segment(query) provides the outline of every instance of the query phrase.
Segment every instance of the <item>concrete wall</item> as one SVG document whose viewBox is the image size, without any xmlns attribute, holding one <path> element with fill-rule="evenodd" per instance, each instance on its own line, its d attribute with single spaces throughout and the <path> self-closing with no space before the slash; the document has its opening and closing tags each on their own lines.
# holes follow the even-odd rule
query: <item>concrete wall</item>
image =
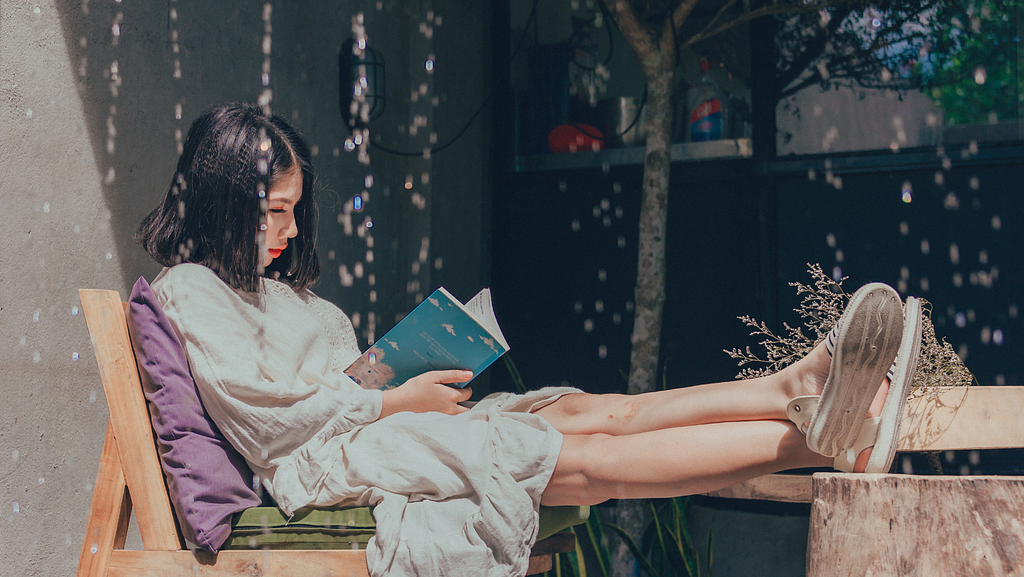
<svg viewBox="0 0 1024 577">
<path fill-rule="evenodd" d="M 251 0 L 136 2 L 108 1 L 8 0 L 0 3 L 0 204 L 4 242 L 0 243 L 0 486 L 0 575 L 70 575 L 77 564 L 108 411 L 76 294 L 79 287 L 117 289 L 125 297 L 139 274 L 151 279 L 159 270 L 130 238 L 139 221 L 155 205 L 171 179 L 179 137 L 202 109 L 227 101 L 255 101 L 262 92 L 263 43 L 268 16 L 271 38 L 269 85 L 274 111 L 292 120 L 315 146 L 324 200 L 320 244 L 325 274 L 318 291 L 362 318 L 361 335 L 369 338 L 367 319 L 373 314 L 378 338 L 417 295 L 410 282 L 419 279 L 422 292 L 442 282 L 466 298 L 484 284 L 489 183 L 488 110 L 454 147 L 427 160 L 390 157 L 372 150 L 369 169 L 343 150 L 346 133 L 338 115 L 336 54 L 351 29 L 351 16 L 363 10 L 370 38 L 388 59 L 388 111 L 370 129 L 393 149 L 422 150 L 422 142 L 408 135 L 413 116 L 410 87 L 429 82 L 427 97 L 438 96 L 438 105 L 414 112 L 429 119 L 419 138 L 433 131 L 445 142 L 483 99 L 490 79 L 488 33 L 490 17 L 487 6 L 455 9 L 455 2 L 356 1 L 273 2 Z M 338 218 L 369 172 L 375 176 L 365 214 L 374 220 L 373 240 L 346 233 Z M 346 287 L 339 280 L 341 263 L 351 271 L 362 260 L 365 273 Z M 431 238 L 426 267 L 413 271 L 423 236 Z M 436 53 L 438 70 L 425 79 L 422 64 L 428 50 Z M 431 38 L 419 30 L 431 8 L 444 22 L 430 21 Z M 416 189 L 404 189 L 406 175 L 416 174 Z M 438 175 L 422 184 L 422 173 Z M 412 202 L 418 191 L 428 202 Z"/>
</svg>

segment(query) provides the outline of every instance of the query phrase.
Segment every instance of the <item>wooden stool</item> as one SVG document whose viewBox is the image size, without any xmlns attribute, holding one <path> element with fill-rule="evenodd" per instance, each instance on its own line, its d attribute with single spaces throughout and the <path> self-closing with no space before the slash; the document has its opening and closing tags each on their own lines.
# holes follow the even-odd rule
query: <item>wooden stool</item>
<svg viewBox="0 0 1024 577">
<path fill-rule="evenodd" d="M 752 479 L 707 495 L 724 498 L 812 503 L 806 563 L 808 577 L 907 575 L 935 576 L 1024 575 L 1024 476 L 924 476 L 877 474 L 816 473 L 812 476 L 776 474 Z M 1017 448 L 1024 447 L 1024 420 L 1018 415 L 1024 404 L 1024 387 L 956 387 L 934 398 L 918 398 L 907 402 L 898 450 L 908 452 Z"/>
<path fill-rule="evenodd" d="M 821 577 L 902 575 L 941 576 L 1024 575 L 1024 477 L 968 476 L 912 476 L 908 475 L 819 473 L 813 476 L 812 503 L 807 554 L 807 577 Z"/>
</svg>

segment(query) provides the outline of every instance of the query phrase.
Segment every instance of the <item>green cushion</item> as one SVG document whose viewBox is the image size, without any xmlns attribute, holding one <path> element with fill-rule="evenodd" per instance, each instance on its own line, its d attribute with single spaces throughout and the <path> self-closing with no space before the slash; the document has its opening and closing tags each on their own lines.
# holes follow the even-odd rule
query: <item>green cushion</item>
<svg viewBox="0 0 1024 577">
<path fill-rule="evenodd" d="M 281 509 L 274 507 L 252 507 L 233 516 L 232 531 L 223 549 L 364 549 L 369 538 L 374 534 L 375 526 L 370 507 L 323 509 L 306 508 L 298 510 L 290 520 Z"/>
<path fill-rule="evenodd" d="M 299 509 L 290 520 L 281 509 L 274 507 L 253 507 L 234 515 L 232 521 L 232 532 L 222 549 L 365 549 L 367 541 L 374 534 L 375 526 L 371 508 L 365 507 L 357 508 Z M 589 515 L 589 507 L 541 507 L 538 540 L 543 539 L 559 531 L 586 521 Z"/>
<path fill-rule="evenodd" d="M 537 540 L 539 541 L 563 530 L 586 522 L 589 517 L 590 510 L 589 506 L 569 506 L 547 507 L 540 507 L 539 529 Z"/>
</svg>

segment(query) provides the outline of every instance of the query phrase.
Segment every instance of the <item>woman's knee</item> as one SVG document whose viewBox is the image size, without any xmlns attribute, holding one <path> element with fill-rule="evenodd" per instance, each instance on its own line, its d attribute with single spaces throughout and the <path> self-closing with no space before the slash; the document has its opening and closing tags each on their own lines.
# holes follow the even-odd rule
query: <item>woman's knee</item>
<svg viewBox="0 0 1024 577">
<path fill-rule="evenodd" d="M 553 475 L 543 496 L 542 503 L 546 505 L 590 505 L 599 503 L 611 498 L 606 482 L 598 472 L 607 469 L 610 454 L 607 445 L 612 436 L 602 433 L 581 435 L 565 435 Z"/>
<path fill-rule="evenodd" d="M 615 394 L 602 394 L 574 393 L 563 397 L 537 411 L 557 429 L 564 434 L 576 434 L 580 435 L 601 433 L 616 434 L 624 421 L 635 413 L 635 398 L 629 395 Z"/>
</svg>

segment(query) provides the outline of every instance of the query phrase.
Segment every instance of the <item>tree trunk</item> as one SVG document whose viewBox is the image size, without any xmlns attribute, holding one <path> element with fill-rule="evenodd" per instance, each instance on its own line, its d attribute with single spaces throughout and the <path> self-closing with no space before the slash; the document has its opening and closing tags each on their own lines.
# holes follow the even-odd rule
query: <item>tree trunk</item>
<svg viewBox="0 0 1024 577">
<path fill-rule="evenodd" d="M 658 372 L 662 315 L 665 299 L 665 237 L 670 168 L 670 152 L 677 51 L 676 34 L 698 0 L 684 0 L 675 7 L 663 24 L 659 37 L 655 36 L 638 21 L 629 1 L 615 0 L 611 5 L 617 24 L 636 54 L 644 72 L 647 84 L 646 125 L 647 131 L 641 212 L 639 218 L 637 283 L 634 297 L 635 305 L 628 393 L 637 394 L 655 390 Z M 640 545 L 646 514 L 645 501 L 621 501 L 614 512 L 615 522 Z M 614 577 L 625 577 L 639 574 L 638 566 L 627 546 L 620 542 L 613 552 L 611 572 Z"/>
<path fill-rule="evenodd" d="M 665 298 L 665 236 L 670 164 L 671 131 L 673 114 L 672 95 L 675 75 L 669 71 L 654 78 L 648 78 L 647 133 L 642 204 L 639 222 L 637 282 L 635 292 L 635 311 L 628 390 L 629 395 L 656 390 L 662 315 Z"/>
<path fill-rule="evenodd" d="M 655 77 L 647 77 L 648 97 L 646 107 L 647 131 L 642 204 L 639 222 L 638 263 L 634 320 L 628 393 L 636 394 L 655 390 L 658 371 L 662 314 L 665 298 L 665 233 L 669 180 L 674 74 L 671 69 Z M 620 502 L 615 512 L 615 522 L 634 538 L 639 546 L 646 517 L 645 501 L 629 500 Z M 638 573 L 633 556 L 623 542 L 613 551 L 612 574 L 617 577 L 624 577 Z"/>
</svg>

